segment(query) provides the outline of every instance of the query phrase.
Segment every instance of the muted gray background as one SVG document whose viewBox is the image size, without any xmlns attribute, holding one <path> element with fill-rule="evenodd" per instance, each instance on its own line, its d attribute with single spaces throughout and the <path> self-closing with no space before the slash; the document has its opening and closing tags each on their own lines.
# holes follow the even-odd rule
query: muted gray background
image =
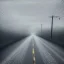
<svg viewBox="0 0 64 64">
<path fill-rule="evenodd" d="M 54 21 L 54 28 L 58 27 L 57 28 L 57 29 L 61 29 L 62 28 L 63 30 L 64 24 L 64 17 L 63 19 L 64 13 L 64 1 L 62 0 L 0 0 L 0 25 L 3 30 L 13 31 L 18 33 L 22 33 L 26 31 L 28 32 L 26 33 L 30 33 L 34 32 L 34 33 L 38 31 L 36 30 L 40 30 L 40 24 L 43 24 L 43 29 L 47 29 L 50 28 L 51 24 L 51 18 L 49 18 L 49 16 L 54 15 L 62 17 L 60 21 L 58 18 L 55 18 Z"/>
<path fill-rule="evenodd" d="M 51 22 L 52 20 L 49 16 L 55 15 L 53 16 L 58 16 L 60 17 L 60 21 L 59 18 L 54 18 L 53 33 L 53 37 L 54 39 L 52 40 L 57 42 L 55 43 L 61 43 L 59 44 L 64 45 L 63 41 L 64 43 L 64 0 L 0 0 L 0 47 L 4 46 L 10 43 L 14 43 L 14 42 L 19 40 L 25 37 L 30 34 L 35 33 L 36 33 L 40 36 L 41 34 L 41 38 L 42 37 L 46 39 L 49 39 L 50 41 L 51 35 Z M 41 33 L 41 23 L 42 25 L 42 35 Z"/>
<path fill-rule="evenodd" d="M 63 49 L 64 47 L 64 0 L 0 0 L 0 52 L 1 50 L 0 55 L 0 62 L 4 60 L 9 54 L 11 54 L 12 51 L 22 43 L 24 42 L 19 43 L 21 42 L 19 41 L 22 41 L 28 36 L 33 33 L 37 33 L 37 36 L 39 36 L 43 38 L 42 44 L 46 44 L 47 45 L 46 42 L 45 40 L 44 42 L 44 39 L 47 39 L 47 42 L 48 44 L 48 41 L 51 41 L 51 45 L 53 43 L 62 47 Z M 53 15 L 58 16 L 60 17 L 60 21 L 59 18 L 54 18 L 53 29 L 52 37 L 54 38 L 51 39 L 51 23 L 52 19 L 49 17 Z M 28 64 L 28 61 L 31 61 L 29 60 L 33 61 L 30 59 L 27 59 L 28 58 L 26 57 L 31 58 L 31 51 L 32 46 L 30 44 L 30 48 L 26 50 L 30 51 L 26 54 L 25 60 L 27 61 L 27 63 Z M 36 53 L 37 57 L 37 60 L 42 60 L 40 56 L 39 57 L 39 52 L 37 47 L 36 46 L 37 55 Z M 35 43 L 37 44 L 39 43 L 39 45 L 38 46 L 40 49 L 41 47 L 40 45 L 39 47 L 40 43 L 40 42 L 38 42 Z M 59 64 L 62 64 L 61 60 L 59 61 L 57 58 L 58 62 L 60 62 Z M 49 50 L 48 49 L 46 45 L 44 48 L 45 49 Z M 41 23 L 42 25 L 42 33 L 41 30 Z M 22 51 L 19 50 L 19 52 L 21 52 L 24 50 L 22 48 Z M 40 62 L 42 63 L 42 61 L 37 61 L 37 63 Z M 16 55 L 19 57 L 20 57 L 21 53 L 18 55 L 20 56 Z M 33 41 L 30 42 L 34 43 L 34 39 Z M 47 52 L 47 56 L 49 55 L 47 51 L 46 54 Z M 61 50 L 57 51 L 59 52 L 61 53 L 63 53 L 59 51 Z M 54 48 L 57 46 L 53 46 Z M 18 58 L 16 59 L 20 60 L 22 59 L 18 59 Z M 15 60 L 14 58 L 13 60 L 17 61 Z M 24 46 L 23 47 L 26 49 Z M 53 55 L 52 52 L 51 54 Z M 52 60 L 51 57 L 50 59 Z M 36 40 L 38 41 L 38 39 Z M 40 52 L 42 52 L 41 50 Z M 13 57 L 15 57 L 14 55 Z M 43 51 L 44 53 L 44 50 Z"/>
</svg>

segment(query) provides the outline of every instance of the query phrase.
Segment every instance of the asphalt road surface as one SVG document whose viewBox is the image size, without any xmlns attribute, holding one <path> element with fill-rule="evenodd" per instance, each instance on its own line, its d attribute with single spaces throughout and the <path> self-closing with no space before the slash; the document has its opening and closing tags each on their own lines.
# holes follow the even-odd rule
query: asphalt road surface
<svg viewBox="0 0 64 64">
<path fill-rule="evenodd" d="M 64 50 L 58 46 L 48 41 L 44 40 L 44 39 L 34 35 L 32 35 L 28 37 L 22 41 L 17 42 L 17 43 L 12 46 L 10 46 L 4 50 L 2 51 L 1 52 L 1 59 L 0 57 L 1 61 L 0 59 L 0 64 L 64 64 Z"/>
</svg>

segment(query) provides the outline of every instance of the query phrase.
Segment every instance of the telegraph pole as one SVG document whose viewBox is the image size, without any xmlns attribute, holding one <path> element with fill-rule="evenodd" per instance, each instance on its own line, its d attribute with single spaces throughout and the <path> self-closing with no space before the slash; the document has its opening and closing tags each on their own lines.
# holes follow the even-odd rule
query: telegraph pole
<svg viewBox="0 0 64 64">
<path fill-rule="evenodd" d="M 41 36 L 42 34 L 42 23 L 41 25 Z"/>
<path fill-rule="evenodd" d="M 51 40 L 53 36 L 53 19 L 55 18 L 59 18 L 60 21 L 60 17 L 59 16 L 55 16 L 53 15 L 49 17 L 52 18 L 51 27 Z"/>
<path fill-rule="evenodd" d="M 51 38 L 52 40 L 53 28 L 53 16 L 50 18 L 52 18 L 51 27 Z"/>
</svg>

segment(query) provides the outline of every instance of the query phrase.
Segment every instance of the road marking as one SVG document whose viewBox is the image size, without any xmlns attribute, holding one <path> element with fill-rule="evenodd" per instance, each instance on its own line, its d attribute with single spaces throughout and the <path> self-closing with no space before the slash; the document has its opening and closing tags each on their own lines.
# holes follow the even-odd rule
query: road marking
<svg viewBox="0 0 64 64">
<path fill-rule="evenodd" d="M 34 43 L 33 44 L 32 54 L 33 58 L 33 64 L 36 64 L 36 59 L 35 54 Z"/>
<path fill-rule="evenodd" d="M 35 57 L 33 57 L 34 62 L 35 61 Z"/>
<path fill-rule="evenodd" d="M 34 47 L 32 50 L 32 53 L 34 56 L 35 52 Z"/>
</svg>

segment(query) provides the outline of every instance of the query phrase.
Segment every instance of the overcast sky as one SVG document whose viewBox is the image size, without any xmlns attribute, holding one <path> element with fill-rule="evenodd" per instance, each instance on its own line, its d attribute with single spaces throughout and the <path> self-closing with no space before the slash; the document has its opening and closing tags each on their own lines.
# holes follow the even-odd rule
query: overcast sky
<svg viewBox="0 0 64 64">
<path fill-rule="evenodd" d="M 38 30 L 39 28 L 40 30 L 40 24 L 44 24 L 43 25 L 44 28 L 42 29 L 50 28 L 51 20 L 52 19 L 48 17 L 52 15 L 63 17 L 59 20 L 60 19 L 56 18 L 54 20 L 54 27 L 63 27 L 64 25 L 64 17 L 63 19 L 64 13 L 64 1 L 62 0 L 0 0 L 0 24 L 2 29 L 13 31 L 22 33 L 20 32 L 25 31 L 27 31 L 31 33 L 32 32 L 34 32 Z"/>
</svg>

